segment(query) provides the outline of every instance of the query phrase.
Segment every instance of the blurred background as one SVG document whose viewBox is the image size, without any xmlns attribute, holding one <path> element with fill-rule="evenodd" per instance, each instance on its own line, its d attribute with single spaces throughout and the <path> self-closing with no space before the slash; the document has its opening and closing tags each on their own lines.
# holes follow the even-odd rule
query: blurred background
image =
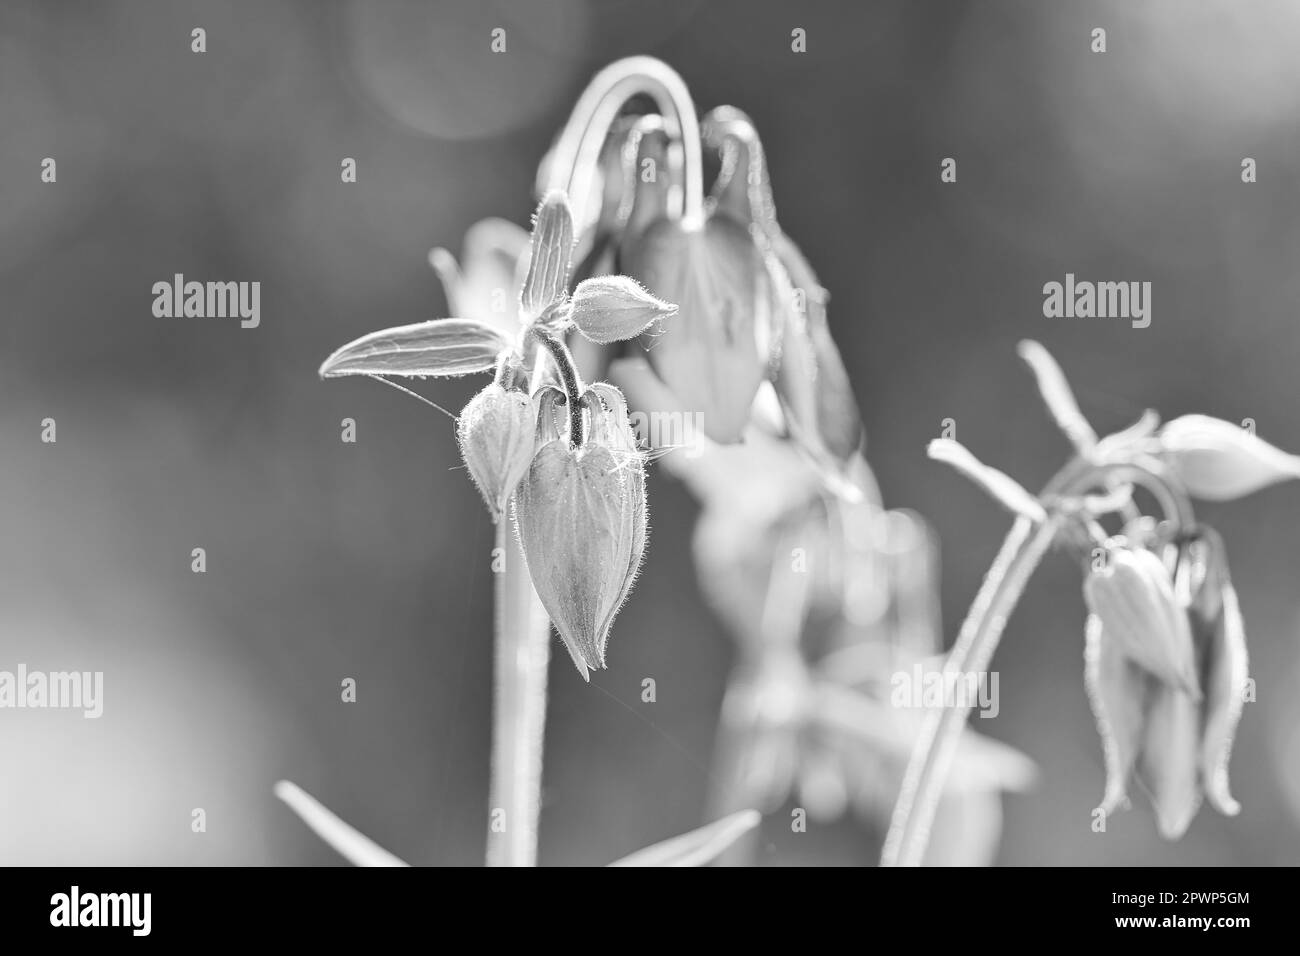
<svg viewBox="0 0 1300 956">
<path fill-rule="evenodd" d="M 702 110 L 727 102 L 750 112 L 765 140 L 780 217 L 833 294 L 830 316 L 868 425 L 868 452 L 888 505 L 921 511 L 941 535 L 943 614 L 951 636 L 1005 531 L 1008 518 L 969 483 L 923 456 L 945 418 L 980 457 L 1037 488 L 1068 454 L 1013 351 L 1029 335 L 1054 351 L 1099 431 L 1127 425 L 1145 408 L 1255 420 L 1263 438 L 1300 451 L 1296 405 L 1300 283 L 1300 6 L 1279 2 L 988 3 L 559 0 L 430 2 L 13 2 L 0 8 L 0 669 L 103 670 L 105 715 L 95 722 L 71 711 L 0 711 L 0 862 L 11 864 L 333 864 L 342 862 L 270 794 L 276 779 L 291 778 L 372 838 L 414 864 L 478 864 L 487 820 L 492 526 L 459 462 L 450 418 L 367 379 L 320 383 L 315 370 L 333 348 L 367 331 L 445 315 L 446 301 L 425 256 L 486 215 L 528 222 L 536 165 L 590 74 L 617 56 L 650 52 L 682 72 Z M 1180 844 L 1161 842 L 1143 797 L 1100 838 L 1088 828 L 1103 787 L 1102 753 L 1082 683 L 1083 606 L 1076 567 L 1059 556 L 1043 566 L 997 654 L 1002 712 L 977 728 L 1028 753 L 1042 769 L 1037 790 L 1007 799 L 1000 864 L 1297 864 L 1300 860 L 1299 488 L 1282 486 L 1202 515 L 1224 533 L 1244 610 L 1259 701 L 1247 707 L 1232 763 L 1238 820 L 1204 809 Z M 642 578 L 613 633 L 610 668 L 585 685 L 555 646 L 540 854 L 542 864 L 599 864 L 703 822 L 717 716 L 733 648 L 701 599 L 689 556 L 695 502 L 677 481 L 651 474 L 652 542 Z M 1070 272 L 1084 279 L 1152 282 L 1152 324 L 1042 317 L 1042 286 Z M 155 319 L 151 286 L 179 272 L 194 280 L 261 281 L 261 327 L 244 331 L 234 319 Z M 762 862 L 873 864 L 881 833 L 850 821 L 796 835 L 780 813 L 763 829 Z M 423 383 L 430 399 L 457 411 L 475 382 Z M 340 183 L 342 158 L 357 159 L 357 183 Z M 942 158 L 957 159 L 957 183 L 940 183 Z M 657 679 L 657 704 L 639 702 L 645 676 Z M 1090 52 L 1092 28 L 1107 29 L 1107 53 Z M 42 158 L 57 159 L 57 183 L 40 182 Z M 1258 183 L 1241 182 L 1242 158 L 1258 161 Z M 57 420 L 57 444 L 40 442 L 42 419 Z M 207 53 L 190 52 L 192 28 L 206 29 Z M 792 28 L 807 30 L 807 53 L 791 53 Z M 344 417 L 357 420 L 357 443 L 339 441 Z M 191 573 L 194 547 L 207 549 L 207 573 Z M 495 27 L 506 29 L 507 53 L 488 50 Z M 191 832 L 192 809 L 206 810 L 207 833 Z M 356 703 L 339 700 L 346 677 L 357 680 Z"/>
</svg>

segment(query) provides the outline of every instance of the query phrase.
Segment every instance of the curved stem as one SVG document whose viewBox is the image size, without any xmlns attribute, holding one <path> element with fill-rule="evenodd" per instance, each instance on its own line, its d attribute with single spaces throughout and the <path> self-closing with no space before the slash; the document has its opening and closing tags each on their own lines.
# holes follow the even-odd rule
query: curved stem
<svg viewBox="0 0 1300 956">
<path fill-rule="evenodd" d="M 584 223 L 582 206 L 587 202 L 603 144 L 615 119 L 629 98 L 643 94 L 652 98 L 664 119 L 670 142 L 680 139 L 683 154 L 681 160 L 683 174 L 681 216 L 691 225 L 703 223 L 703 182 L 702 153 L 698 120 L 690 93 L 681 77 L 663 62 L 651 57 L 637 56 L 617 61 L 598 73 L 583 92 L 556 144 L 551 170 L 551 187 L 565 189 L 575 207 L 575 222 Z"/>
<path fill-rule="evenodd" d="M 1016 606 L 1031 575 L 1068 518 L 1066 514 L 1055 509 L 1041 522 L 1025 516 L 1016 519 L 965 618 L 957 639 L 944 664 L 944 687 L 956 676 L 973 673 L 984 676 L 1010 614 Z M 952 759 L 974 702 L 963 698 L 928 713 L 904 777 L 882 853 L 881 866 L 920 866 Z M 1072 460 L 1050 481 L 1041 497 L 1077 495 L 1109 481 L 1128 481 L 1145 487 L 1156 496 L 1166 517 L 1180 528 L 1194 526 L 1190 503 L 1180 489 L 1165 481 L 1155 461 L 1098 465 L 1081 456 Z"/>
<path fill-rule="evenodd" d="M 583 388 L 574 360 L 565 343 L 559 338 L 535 326 L 531 331 L 534 336 L 549 353 L 559 373 L 566 395 L 570 418 L 570 445 L 575 448 L 580 447 L 585 441 L 582 394 Z"/>
<path fill-rule="evenodd" d="M 1040 523 L 1020 516 L 1011 528 L 970 609 L 944 666 L 945 686 L 952 675 L 985 672 L 1009 616 L 1018 601 L 1029 578 L 1060 529 L 1060 516 L 1053 516 Z M 932 710 L 926 718 L 903 781 L 882 854 L 882 866 L 920 866 L 952 758 L 974 701 L 961 697 L 955 703 Z"/>
<path fill-rule="evenodd" d="M 525 563 L 523 552 L 506 519 L 496 523 L 495 560 L 503 562 L 494 582 L 494 623 L 495 635 L 494 696 L 487 866 L 536 866 L 538 825 L 549 655 L 549 621 L 535 593 Z"/>
</svg>

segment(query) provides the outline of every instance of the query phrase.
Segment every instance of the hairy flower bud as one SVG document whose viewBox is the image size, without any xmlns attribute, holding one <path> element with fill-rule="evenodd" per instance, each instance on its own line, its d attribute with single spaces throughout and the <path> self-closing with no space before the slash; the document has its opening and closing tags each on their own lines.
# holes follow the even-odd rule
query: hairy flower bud
<svg viewBox="0 0 1300 956">
<path fill-rule="evenodd" d="M 1203 415 L 1186 415 L 1167 423 L 1160 431 L 1160 443 L 1175 472 L 1194 497 L 1215 501 L 1233 500 L 1284 480 L 1300 478 L 1300 456 L 1289 454 L 1264 441 L 1246 429 L 1226 421 Z"/>
<path fill-rule="evenodd" d="M 1199 684 L 1190 625 L 1185 609 L 1177 601 L 1169 573 L 1158 557 L 1145 549 L 1116 548 L 1110 551 L 1103 568 L 1090 572 L 1084 583 L 1084 596 L 1090 611 L 1102 621 L 1110 640 L 1116 641 L 1130 659 L 1160 680 L 1179 687 L 1193 695 L 1199 695 Z"/>
<path fill-rule="evenodd" d="M 636 281 L 625 276 L 604 275 L 579 282 L 571 297 L 571 317 L 580 334 L 599 345 L 632 339 L 644 332 L 654 323 L 676 313 L 676 307 L 653 296 Z"/>
<path fill-rule="evenodd" d="M 589 679 L 589 669 L 604 667 L 608 636 L 614 617 L 629 593 L 642 558 L 646 537 L 646 510 L 644 466 L 626 422 L 626 406 L 612 407 L 614 396 L 622 397 L 612 386 L 596 386 L 587 395 L 605 396 L 611 406 L 597 397 L 589 401 L 592 424 L 587 442 L 577 447 L 557 438 L 540 447 L 517 493 L 515 510 L 520 538 L 535 589 L 584 679 Z"/>
<path fill-rule="evenodd" d="M 507 390 L 494 382 L 483 389 L 464 408 L 457 422 L 457 433 L 463 459 L 495 522 L 500 519 L 532 460 L 534 447 L 535 409 L 527 394 L 519 390 Z"/>
</svg>

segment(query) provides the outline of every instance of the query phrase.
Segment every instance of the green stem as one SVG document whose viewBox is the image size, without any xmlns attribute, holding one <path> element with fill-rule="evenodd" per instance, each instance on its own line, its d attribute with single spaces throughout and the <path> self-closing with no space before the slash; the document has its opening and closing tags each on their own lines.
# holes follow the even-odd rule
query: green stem
<svg viewBox="0 0 1300 956">
<path fill-rule="evenodd" d="M 536 866 L 537 842 L 549 654 L 549 622 L 532 585 L 522 551 L 506 517 L 496 525 L 495 562 L 504 562 L 494 580 L 494 624 L 495 634 L 494 701 L 487 866 Z"/>
</svg>

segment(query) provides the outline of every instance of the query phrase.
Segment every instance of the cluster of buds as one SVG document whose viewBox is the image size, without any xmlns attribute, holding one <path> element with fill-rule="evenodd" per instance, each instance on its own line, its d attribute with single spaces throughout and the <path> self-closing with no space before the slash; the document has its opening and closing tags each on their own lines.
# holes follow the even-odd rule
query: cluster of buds
<svg viewBox="0 0 1300 956">
<path fill-rule="evenodd" d="M 809 265 L 777 221 L 762 144 L 748 116 L 733 107 L 717 107 L 699 120 L 683 80 L 661 61 L 635 56 L 610 65 L 591 81 L 538 173 L 540 189 L 564 188 L 574 201 L 581 276 L 615 272 L 634 277 L 660 298 L 679 304 L 677 315 L 639 337 L 644 357 L 582 329 L 593 345 L 574 349 L 583 364 L 625 386 L 640 412 L 697 415 L 704 438 L 714 444 L 737 444 L 755 421 L 756 400 L 772 394 L 780 429 L 843 491 L 854 494 L 847 473 L 861 444 L 861 422 L 844 367 L 826 324 L 826 294 Z M 703 170 L 708 155 L 720 170 L 706 193 Z M 654 104 L 649 112 L 636 112 L 646 100 Z"/>
<path fill-rule="evenodd" d="M 1171 840 L 1183 834 L 1197 811 L 1202 793 L 1221 814 L 1234 815 L 1240 810 L 1228 787 L 1228 757 L 1248 689 L 1248 664 L 1242 619 L 1220 536 L 1205 525 L 1175 540 L 1148 520 L 1141 520 L 1107 543 L 1096 568 L 1085 577 L 1084 592 L 1089 611 L 1085 651 L 1087 687 L 1103 738 L 1107 768 L 1107 787 L 1101 810 L 1108 814 L 1125 802 L 1127 780 L 1136 771 L 1151 795 L 1160 832 Z"/>
<path fill-rule="evenodd" d="M 1192 498 L 1224 502 L 1300 476 L 1300 460 L 1230 422 L 1199 415 L 1184 416 L 1163 425 L 1150 410 L 1132 427 L 1100 439 L 1080 412 L 1062 372 L 1038 343 L 1024 342 L 1020 353 L 1035 373 L 1047 407 L 1077 453 L 1037 497 L 1004 474 L 982 464 L 954 440 L 944 439 L 931 443 L 931 456 L 957 467 L 1028 524 L 1046 530 L 1051 537 L 1084 548 L 1084 596 L 1089 612 L 1086 633 L 1086 683 L 1103 744 L 1107 775 L 1102 815 L 1126 804 L 1129 780 L 1136 775 L 1151 796 L 1161 834 L 1170 839 L 1182 837 L 1204 799 L 1227 816 L 1240 811 L 1228 786 L 1228 762 L 1236 729 L 1251 693 L 1243 622 L 1220 535 L 1194 518 Z M 1133 495 L 1139 488 L 1155 498 L 1163 515 L 1143 515 Z M 1107 535 L 1100 521 L 1117 517 L 1124 522 L 1121 534 Z M 983 607 L 998 606 L 995 595 Z"/>
<path fill-rule="evenodd" d="M 513 520 L 535 590 L 582 676 L 603 666 L 611 622 L 630 591 L 644 553 L 647 523 L 644 463 L 621 391 L 609 384 L 584 385 L 564 339 L 571 330 L 597 344 L 635 339 L 677 311 L 625 276 L 587 278 L 568 292 L 574 241 L 573 216 L 563 192 L 546 194 L 534 219 L 529 257 L 514 328 L 476 318 L 445 319 L 376 332 L 338 349 L 321 367 L 322 376 L 369 375 L 447 376 L 491 371 L 494 380 L 472 398 L 456 421 L 461 454 L 494 522 Z"/>
</svg>

